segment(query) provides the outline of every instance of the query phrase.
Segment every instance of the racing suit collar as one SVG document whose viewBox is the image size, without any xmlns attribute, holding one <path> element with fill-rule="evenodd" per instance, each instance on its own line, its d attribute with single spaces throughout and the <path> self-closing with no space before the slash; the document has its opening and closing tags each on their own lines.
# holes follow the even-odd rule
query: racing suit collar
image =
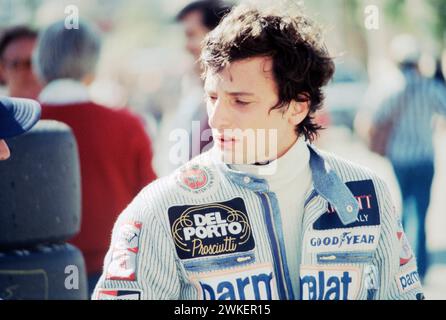
<svg viewBox="0 0 446 320">
<path fill-rule="evenodd" d="M 312 173 L 313 185 L 316 192 L 334 207 L 341 221 L 345 225 L 355 222 L 359 211 L 359 205 L 352 193 L 320 153 L 314 145 L 306 144 L 310 151 L 310 168 Z M 219 154 L 219 151 L 215 146 L 211 151 L 211 159 L 219 170 L 229 179 L 237 185 L 255 192 L 269 192 L 269 187 L 268 182 L 264 179 L 252 174 L 231 169 L 231 167 L 223 162 Z"/>
</svg>

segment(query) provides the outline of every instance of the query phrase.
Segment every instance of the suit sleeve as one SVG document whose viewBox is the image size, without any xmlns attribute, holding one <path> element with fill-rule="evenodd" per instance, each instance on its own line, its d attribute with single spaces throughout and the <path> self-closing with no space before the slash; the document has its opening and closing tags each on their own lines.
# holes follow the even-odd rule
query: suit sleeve
<svg viewBox="0 0 446 320">
<path fill-rule="evenodd" d="M 380 300 L 420 300 L 424 298 L 420 280 L 417 269 L 416 259 L 406 237 L 399 217 L 396 213 L 394 205 L 387 187 L 382 180 L 376 180 L 375 185 L 377 190 L 379 201 L 381 220 L 381 230 L 379 244 L 374 258 L 373 265 L 377 267 L 378 272 L 377 287 L 378 289 L 376 298 Z"/>
<path fill-rule="evenodd" d="M 114 226 L 110 248 L 105 258 L 103 273 L 93 293 L 93 300 L 131 300 L 135 299 L 154 300 L 161 300 L 177 299 L 180 291 L 180 274 L 173 246 L 157 216 L 146 207 L 140 194 L 121 214 Z"/>
</svg>

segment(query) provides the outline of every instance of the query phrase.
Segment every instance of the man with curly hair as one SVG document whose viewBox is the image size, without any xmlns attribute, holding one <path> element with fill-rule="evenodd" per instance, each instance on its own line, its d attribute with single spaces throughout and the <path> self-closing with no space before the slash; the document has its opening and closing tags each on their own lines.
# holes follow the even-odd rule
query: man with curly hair
<svg viewBox="0 0 446 320">
<path fill-rule="evenodd" d="M 215 145 L 211 150 L 192 160 L 168 177 L 156 181 L 143 190 L 121 215 L 115 226 L 110 249 L 105 259 L 104 273 L 95 291 L 94 299 L 138 298 L 147 299 L 202 299 L 206 300 L 285 299 L 338 300 L 363 299 L 423 299 L 415 260 L 406 239 L 385 183 L 369 170 L 319 150 L 311 144 L 320 128 L 312 118 L 323 102 L 322 90 L 334 73 L 333 61 L 324 45 L 319 27 L 303 14 L 277 13 L 241 5 L 234 8 L 206 38 L 201 56 L 203 66 L 207 107 Z"/>
</svg>

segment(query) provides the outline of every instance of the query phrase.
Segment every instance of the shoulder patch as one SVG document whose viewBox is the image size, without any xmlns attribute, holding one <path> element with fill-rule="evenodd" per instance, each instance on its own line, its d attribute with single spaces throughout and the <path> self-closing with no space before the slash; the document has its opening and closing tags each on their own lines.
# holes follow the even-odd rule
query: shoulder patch
<svg viewBox="0 0 446 320">
<path fill-rule="evenodd" d="M 399 256 L 400 262 L 400 266 L 403 266 L 407 264 L 412 260 L 413 256 L 413 252 L 411 248 L 410 244 L 404 232 L 402 224 L 400 220 L 398 220 L 398 226 L 397 237 L 400 242 L 401 247 L 400 252 L 400 258 Z"/>
<path fill-rule="evenodd" d="M 180 259 L 190 259 L 203 257 L 245 252 L 253 250 L 255 246 L 250 221 L 249 221 L 245 204 L 242 198 L 236 198 L 229 201 L 218 203 L 213 203 L 201 205 L 193 205 L 175 206 L 168 209 L 168 213 L 172 235 L 177 253 Z"/>
<path fill-rule="evenodd" d="M 98 293 L 96 298 L 99 300 L 141 300 L 141 290 L 127 290 L 105 289 L 99 289 Z"/>
<path fill-rule="evenodd" d="M 407 268 L 398 274 L 396 277 L 397 284 L 401 294 L 404 294 L 415 289 L 421 289 L 421 284 L 418 272 L 415 266 L 410 268 Z"/>
<path fill-rule="evenodd" d="M 214 174 L 210 168 L 204 165 L 198 164 L 191 164 L 183 167 L 179 169 L 175 177 L 176 184 L 183 190 L 195 194 L 199 194 L 203 193 L 207 191 L 214 186 L 215 182 L 215 178 Z"/>
<path fill-rule="evenodd" d="M 137 257 L 139 249 L 139 241 L 142 224 L 143 223 L 134 221 L 122 224 L 118 230 L 117 239 L 116 239 L 112 249 L 112 254 L 111 261 L 107 268 L 106 277 L 107 280 L 120 280 L 135 281 L 136 279 Z"/>
<path fill-rule="evenodd" d="M 359 206 L 359 211 L 357 221 L 348 225 L 344 225 L 335 210 L 330 203 L 327 212 L 325 213 L 314 222 L 313 227 L 316 230 L 327 230 L 341 228 L 349 228 L 371 226 L 375 226 L 380 225 L 380 214 L 375 189 L 372 180 L 366 180 L 362 181 L 357 181 L 347 182 L 346 184 L 358 202 Z"/>
</svg>

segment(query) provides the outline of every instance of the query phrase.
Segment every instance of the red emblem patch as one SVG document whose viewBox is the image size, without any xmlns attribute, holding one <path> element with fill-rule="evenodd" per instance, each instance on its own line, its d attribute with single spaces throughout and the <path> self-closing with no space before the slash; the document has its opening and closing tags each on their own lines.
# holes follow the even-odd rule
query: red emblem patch
<svg viewBox="0 0 446 320">
<path fill-rule="evenodd" d="M 203 165 L 198 164 L 194 164 L 180 169 L 176 176 L 176 182 L 179 187 L 184 190 L 191 193 L 196 194 L 202 194 L 209 191 L 211 187 L 215 185 L 215 179 L 211 169 Z"/>
<path fill-rule="evenodd" d="M 181 175 L 181 181 L 189 188 L 193 190 L 196 190 L 202 188 L 207 184 L 209 179 L 207 174 L 203 169 L 199 168 L 187 168 Z"/>
<path fill-rule="evenodd" d="M 403 266 L 407 264 L 413 258 L 413 254 L 408 240 L 405 235 L 403 231 L 402 230 L 397 232 L 397 237 L 401 244 L 400 261 L 400 266 Z"/>
</svg>

